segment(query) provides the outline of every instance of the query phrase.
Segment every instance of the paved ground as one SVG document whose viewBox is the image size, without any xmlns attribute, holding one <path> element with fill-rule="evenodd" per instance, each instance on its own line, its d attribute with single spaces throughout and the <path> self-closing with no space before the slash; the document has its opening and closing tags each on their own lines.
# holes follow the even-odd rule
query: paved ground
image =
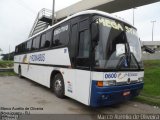
<svg viewBox="0 0 160 120">
<path fill-rule="evenodd" d="M 64 99 L 60 99 L 55 96 L 49 89 L 42 86 L 25 78 L 21 79 L 15 76 L 11 76 L 13 77 L 0 77 L 0 111 L 9 111 L 7 110 L 6 110 L 14 107 L 20 109 L 18 110 L 25 111 L 22 109 L 27 107 L 35 110 L 31 110 L 29 111 L 32 113 L 38 113 L 51 114 L 49 113 L 56 114 L 101 114 L 99 113 L 108 114 L 114 114 L 112 113 L 121 114 L 127 114 L 129 113 L 134 114 L 149 113 L 160 114 L 160 109 L 154 106 L 152 106 L 136 102 L 130 101 L 123 103 L 122 104 L 109 107 L 97 108 L 91 108 L 84 105 L 76 101 L 69 98 Z M 39 111 L 34 109 L 39 108 Z M 40 110 L 40 109 L 44 109 L 42 110 Z"/>
</svg>

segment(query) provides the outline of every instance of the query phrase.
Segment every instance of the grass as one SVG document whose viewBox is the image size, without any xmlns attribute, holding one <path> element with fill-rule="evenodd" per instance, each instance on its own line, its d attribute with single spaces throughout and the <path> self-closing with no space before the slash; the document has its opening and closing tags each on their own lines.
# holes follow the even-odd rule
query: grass
<svg viewBox="0 0 160 120">
<path fill-rule="evenodd" d="M 0 60 L 0 68 L 12 68 L 13 66 L 13 61 L 4 61 Z M 13 72 L 0 72 L 0 76 L 14 76 L 16 74 Z"/>
<path fill-rule="evenodd" d="M 138 97 L 135 99 L 141 102 L 143 102 L 153 105 L 160 106 L 160 60 L 152 60 L 150 61 L 144 61 L 145 72 L 144 81 L 145 85 L 144 83 L 144 87 L 139 97 Z"/>
<path fill-rule="evenodd" d="M 145 83 L 144 88 L 142 92 L 143 95 L 145 96 L 149 96 L 156 97 L 160 98 L 160 60 L 156 60 L 152 61 L 144 61 L 145 69 L 145 74 L 144 81 Z"/>
<path fill-rule="evenodd" d="M 13 72 L 0 72 L 0 77 L 7 76 L 14 76 L 17 75 Z"/>
<path fill-rule="evenodd" d="M 160 99 L 152 98 L 153 97 L 148 97 L 141 95 L 137 97 L 136 96 L 135 100 L 140 102 L 152 105 L 157 106 L 159 106 L 160 108 Z"/>
<path fill-rule="evenodd" d="M 0 60 L 0 68 L 9 68 L 13 67 L 13 61 L 4 61 Z"/>
</svg>

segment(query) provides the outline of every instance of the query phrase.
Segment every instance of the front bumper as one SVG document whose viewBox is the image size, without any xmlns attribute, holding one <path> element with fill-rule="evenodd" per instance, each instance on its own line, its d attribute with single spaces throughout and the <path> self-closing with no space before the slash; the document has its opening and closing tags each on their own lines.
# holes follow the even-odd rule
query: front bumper
<svg viewBox="0 0 160 120">
<path fill-rule="evenodd" d="M 92 81 L 91 92 L 90 102 L 90 106 L 95 107 L 111 105 L 122 102 L 126 100 L 128 100 L 136 96 L 138 96 L 140 91 L 143 87 L 144 83 L 140 82 L 142 83 L 131 84 L 127 85 L 115 86 L 99 87 L 96 84 L 97 81 Z M 130 94 L 127 96 L 123 96 L 124 91 L 125 92 L 127 92 L 130 91 Z"/>
</svg>

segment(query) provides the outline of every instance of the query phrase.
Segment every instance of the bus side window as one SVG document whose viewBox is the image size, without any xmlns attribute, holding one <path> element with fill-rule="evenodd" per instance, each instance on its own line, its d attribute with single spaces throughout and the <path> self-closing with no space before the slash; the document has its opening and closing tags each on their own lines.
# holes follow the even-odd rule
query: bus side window
<svg viewBox="0 0 160 120">
<path fill-rule="evenodd" d="M 89 58 L 89 53 L 90 43 L 89 34 L 89 30 L 83 30 L 85 31 L 81 31 L 79 37 L 80 35 L 79 40 L 79 44 L 78 57 L 81 58 Z"/>
<path fill-rule="evenodd" d="M 53 39 L 52 44 L 53 47 L 65 45 L 67 45 L 69 40 L 69 32 L 68 28 L 69 30 L 69 25 L 68 24 L 66 25 L 65 23 L 64 25 L 60 25 L 62 26 L 57 28 L 54 30 L 54 35 Z"/>
<path fill-rule="evenodd" d="M 25 51 L 25 43 L 22 43 L 21 50 L 22 53 L 26 52 Z"/>
<path fill-rule="evenodd" d="M 38 50 L 39 48 L 40 40 L 40 36 L 37 36 L 37 37 L 33 39 L 32 48 L 32 50 Z"/>
<path fill-rule="evenodd" d="M 90 36 L 89 29 L 89 20 L 87 19 L 82 21 L 81 21 L 79 25 L 79 32 L 80 30 L 79 35 L 79 41 L 78 56 L 80 58 L 89 58 L 90 43 L 90 39 L 89 34 Z"/>
<path fill-rule="evenodd" d="M 18 45 L 18 53 L 19 55 L 22 51 L 22 44 Z"/>
<path fill-rule="evenodd" d="M 23 43 L 23 52 L 26 52 L 27 48 L 27 42 Z"/>
<path fill-rule="evenodd" d="M 17 54 L 21 53 L 20 52 L 19 48 L 20 49 L 19 45 L 18 44 L 17 49 Z"/>
<path fill-rule="evenodd" d="M 45 48 L 49 48 L 50 46 L 51 41 L 52 37 L 52 30 L 48 31 L 46 33 L 42 34 L 41 39 L 41 44 L 40 48 L 43 48 L 41 49 Z"/>
<path fill-rule="evenodd" d="M 40 48 L 43 48 L 41 49 L 45 48 L 46 35 L 45 32 L 43 35 L 42 33 L 41 39 L 41 43 Z"/>
<path fill-rule="evenodd" d="M 77 45 L 77 41 L 78 31 L 78 25 L 76 24 L 74 24 L 71 29 L 71 39 L 69 43 L 69 49 L 70 53 L 69 51 L 71 60 L 72 63 L 72 66 L 74 66 L 75 62 L 75 58 Z"/>
<path fill-rule="evenodd" d="M 25 51 L 29 52 L 31 50 L 32 40 L 29 40 L 27 43 L 27 49 L 26 47 L 27 50 Z"/>
<path fill-rule="evenodd" d="M 16 46 L 15 50 L 15 54 L 18 54 L 18 46 Z"/>
<path fill-rule="evenodd" d="M 54 37 L 53 38 L 52 45 L 53 47 L 60 46 L 61 45 L 59 36 L 60 32 L 59 34 L 58 32 L 60 28 L 56 28 L 58 29 L 55 29 L 53 33 Z"/>
<path fill-rule="evenodd" d="M 48 31 L 46 33 L 46 38 L 44 46 L 46 48 L 50 47 L 52 36 L 52 30 Z"/>
<path fill-rule="evenodd" d="M 61 32 L 60 37 L 60 43 L 63 45 L 67 45 L 69 40 L 69 25 L 67 24 L 65 24 L 61 26 L 65 28 L 63 32 Z"/>
<path fill-rule="evenodd" d="M 19 44 L 16 48 L 15 52 L 17 53 L 15 54 L 20 54 L 20 49 L 21 49 Z"/>
<path fill-rule="evenodd" d="M 90 51 L 90 43 L 91 39 L 90 39 L 89 24 L 89 20 L 87 19 L 82 21 L 81 21 L 79 25 L 79 37 L 78 46 L 77 50 L 78 49 L 76 61 L 76 66 L 79 67 L 89 67 L 90 63 L 90 53 L 89 55 Z"/>
</svg>

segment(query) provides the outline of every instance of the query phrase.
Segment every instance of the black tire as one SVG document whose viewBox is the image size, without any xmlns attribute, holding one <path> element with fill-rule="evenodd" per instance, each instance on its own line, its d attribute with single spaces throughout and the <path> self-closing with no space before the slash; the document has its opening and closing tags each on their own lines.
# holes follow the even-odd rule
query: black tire
<svg viewBox="0 0 160 120">
<path fill-rule="evenodd" d="M 65 94 L 64 89 L 65 91 L 64 84 L 63 76 L 59 73 L 55 75 L 53 81 L 52 85 L 52 89 L 57 97 L 60 98 L 64 98 L 65 97 L 64 92 Z"/>
<path fill-rule="evenodd" d="M 23 78 L 22 77 L 21 67 L 19 67 L 18 70 L 18 74 L 19 78 Z"/>
</svg>

